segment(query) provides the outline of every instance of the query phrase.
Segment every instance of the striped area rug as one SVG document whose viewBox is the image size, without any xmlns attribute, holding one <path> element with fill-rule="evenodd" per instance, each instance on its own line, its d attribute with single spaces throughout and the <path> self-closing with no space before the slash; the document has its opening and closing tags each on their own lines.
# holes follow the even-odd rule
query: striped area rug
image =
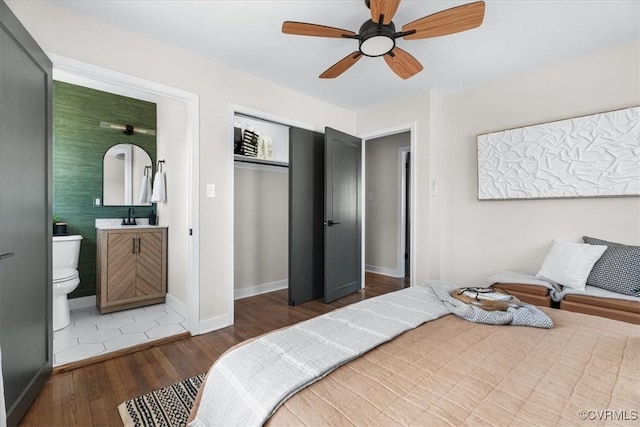
<svg viewBox="0 0 640 427">
<path fill-rule="evenodd" d="M 189 414 L 197 394 L 206 374 L 202 373 L 169 386 L 149 393 L 124 402 L 117 407 L 125 427 L 182 427 L 186 425 Z"/>
</svg>

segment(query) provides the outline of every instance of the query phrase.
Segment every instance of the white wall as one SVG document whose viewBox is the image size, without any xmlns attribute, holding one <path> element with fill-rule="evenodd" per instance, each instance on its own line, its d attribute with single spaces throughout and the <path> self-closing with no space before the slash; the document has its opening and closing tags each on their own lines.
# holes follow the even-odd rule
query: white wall
<svg viewBox="0 0 640 427">
<path fill-rule="evenodd" d="M 442 97 L 434 97 L 432 108 L 434 112 L 434 142 L 439 145 L 441 168 L 440 197 L 442 201 L 442 278 L 464 285 L 478 284 L 490 274 L 503 270 L 513 270 L 536 273 L 555 238 L 577 241 L 584 235 L 635 245 L 640 244 L 640 197 L 615 198 L 505 201 L 477 201 L 476 135 L 489 132 L 628 107 L 640 104 L 640 46 L 635 43 L 547 68 L 471 91 Z"/>
<path fill-rule="evenodd" d="M 399 198 L 401 181 L 400 172 L 405 168 L 399 164 L 399 148 L 410 146 L 410 133 L 404 132 L 367 141 L 365 150 L 366 166 L 365 170 L 366 212 L 365 243 L 365 266 L 372 271 L 383 272 L 399 277 L 401 266 L 398 265 L 399 238 Z"/>
<path fill-rule="evenodd" d="M 234 278 L 236 294 L 243 295 L 242 290 L 288 280 L 288 230 L 289 202 L 288 169 L 284 167 L 247 165 L 240 163 L 235 165 L 234 194 L 234 245 L 235 271 Z"/>
<path fill-rule="evenodd" d="M 219 326 L 229 321 L 232 308 L 229 284 L 232 273 L 230 194 L 233 170 L 229 104 L 236 104 L 320 127 L 326 125 L 351 133 L 363 134 L 415 122 L 417 143 L 413 153 L 417 197 L 415 203 L 414 280 L 419 281 L 441 277 L 463 283 L 478 283 L 487 275 L 502 269 L 537 270 L 553 238 L 578 239 L 582 234 L 635 244 L 640 243 L 640 202 L 639 198 L 481 202 L 476 201 L 476 180 L 475 134 L 609 110 L 640 104 L 639 70 L 639 47 L 637 43 L 513 78 L 479 89 L 448 96 L 435 96 L 426 91 L 412 98 L 356 113 L 342 109 L 171 47 L 110 26 L 43 1 L 8 1 L 10 7 L 45 51 L 193 92 L 200 96 L 200 230 L 193 230 L 200 235 L 200 316 Z M 216 198 L 205 198 L 205 185 L 216 184 Z M 438 181 L 441 195 L 436 197 L 430 190 L 431 181 Z"/>
<path fill-rule="evenodd" d="M 232 269 L 230 206 L 232 144 L 229 139 L 232 132 L 229 116 L 229 103 L 241 105 L 298 121 L 321 126 L 327 125 L 351 133 L 355 132 L 355 113 L 328 104 L 318 100 L 237 71 L 225 66 L 105 24 L 99 21 L 67 10 L 45 1 L 31 1 L 27 2 L 9 1 L 8 5 L 45 51 L 196 93 L 200 96 L 200 230 L 194 230 L 200 238 L 200 318 L 213 327 L 220 327 L 232 321 L 232 285 L 230 288 Z M 205 186 L 210 183 L 216 185 L 216 198 L 206 198 Z M 186 216 L 186 205 L 181 213 Z"/>
<path fill-rule="evenodd" d="M 187 111 L 185 103 L 162 97 L 156 101 L 157 125 L 157 160 L 166 160 L 162 167 L 166 177 L 167 199 L 166 203 L 157 203 L 157 217 L 159 225 L 168 225 L 167 290 L 168 294 L 167 301 L 175 308 L 181 310 L 186 309 L 188 300 L 187 295 L 189 238 L 188 233 L 189 226 L 187 211 L 189 190 L 188 185 L 188 158 L 186 149 Z"/>
</svg>

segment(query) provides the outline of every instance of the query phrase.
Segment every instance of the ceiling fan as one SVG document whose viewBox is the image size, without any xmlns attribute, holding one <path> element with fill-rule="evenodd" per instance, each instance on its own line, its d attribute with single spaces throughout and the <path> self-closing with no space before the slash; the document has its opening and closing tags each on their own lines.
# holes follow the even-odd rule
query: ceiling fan
<svg viewBox="0 0 640 427">
<path fill-rule="evenodd" d="M 356 63 L 362 56 L 377 57 L 382 56 L 391 69 L 401 78 L 406 79 L 411 77 L 421 71 L 423 67 L 413 56 L 396 45 L 396 39 L 401 38 L 408 40 L 421 39 L 442 36 L 472 29 L 481 25 L 484 17 L 485 5 L 484 0 L 448 9 L 416 20 L 404 25 L 398 33 L 392 20 L 401 0 L 364 0 L 366 5 L 371 10 L 371 19 L 363 22 L 358 35 L 352 31 L 322 25 L 299 22 L 285 21 L 282 27 L 282 32 L 286 34 L 336 38 L 357 39 L 359 44 L 358 49 L 351 53 L 323 72 L 319 78 L 336 78 Z"/>
</svg>

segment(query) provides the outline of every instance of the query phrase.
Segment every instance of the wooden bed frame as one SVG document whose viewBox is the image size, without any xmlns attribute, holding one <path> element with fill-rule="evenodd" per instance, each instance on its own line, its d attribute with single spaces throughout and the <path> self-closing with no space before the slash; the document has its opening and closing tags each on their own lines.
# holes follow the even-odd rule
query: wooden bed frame
<svg viewBox="0 0 640 427">
<path fill-rule="evenodd" d="M 633 301 L 620 299 L 604 298 L 594 296 L 571 294 L 567 294 L 558 304 L 552 301 L 549 294 L 549 289 L 539 285 L 516 284 L 510 283 L 496 283 L 491 286 L 497 288 L 504 290 L 510 294 L 515 296 L 524 302 L 544 307 L 556 307 L 565 310 L 598 316 L 635 324 L 640 324 L 640 301 Z"/>
</svg>

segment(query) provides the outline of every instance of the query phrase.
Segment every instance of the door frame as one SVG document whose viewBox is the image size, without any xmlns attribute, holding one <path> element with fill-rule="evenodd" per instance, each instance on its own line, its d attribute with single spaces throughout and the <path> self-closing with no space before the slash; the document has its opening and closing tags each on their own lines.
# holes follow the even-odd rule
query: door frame
<svg viewBox="0 0 640 427">
<path fill-rule="evenodd" d="M 166 98 L 185 103 L 187 111 L 187 130 L 186 139 L 187 143 L 188 175 L 188 221 L 191 232 L 187 257 L 187 293 L 186 314 L 189 330 L 192 335 L 198 335 L 200 331 L 200 316 L 199 241 L 199 158 L 200 136 L 199 123 L 200 111 L 199 98 L 198 94 L 149 80 L 118 72 L 59 55 L 46 52 L 53 63 L 53 79 L 99 90 L 155 103 L 159 98 Z"/>
<path fill-rule="evenodd" d="M 271 113 L 266 112 L 255 108 L 229 103 L 228 110 L 228 140 L 229 160 L 228 166 L 229 186 L 228 190 L 229 196 L 229 219 L 230 225 L 227 236 L 229 244 L 228 250 L 229 258 L 229 278 L 227 282 L 227 289 L 229 312 L 229 317 L 225 326 L 232 326 L 235 322 L 235 300 L 234 296 L 235 290 L 235 255 L 234 257 L 235 245 L 234 239 L 235 225 L 234 215 L 235 207 L 235 169 L 233 143 L 234 137 L 234 116 L 236 113 L 268 121 L 285 126 L 294 127 L 316 132 L 324 133 L 324 127 L 311 124 L 291 119 Z"/>
<path fill-rule="evenodd" d="M 416 200 L 417 194 L 415 182 L 416 182 L 416 169 L 414 166 L 414 159 L 416 158 L 417 138 L 417 122 L 410 122 L 404 124 L 363 133 L 355 134 L 363 140 L 362 147 L 362 173 L 363 191 L 361 196 L 363 209 L 362 220 L 363 233 L 362 234 L 362 287 L 365 288 L 365 263 L 366 231 L 366 199 L 365 201 L 367 191 L 366 186 L 366 148 L 367 144 L 370 140 L 406 132 L 410 133 L 410 145 L 411 159 L 410 182 L 413 183 L 410 190 L 410 218 L 416 218 Z M 415 286 L 415 263 L 412 259 L 415 253 L 415 220 L 410 223 L 409 231 L 410 237 L 409 251 L 410 261 L 410 286 Z M 404 263 L 402 263 L 402 270 L 404 270 Z"/>
<path fill-rule="evenodd" d="M 398 264 L 398 273 L 403 279 L 406 275 L 404 254 L 406 253 L 406 189 L 407 184 L 405 168 L 407 153 L 411 152 L 411 146 L 404 146 L 398 148 L 398 171 L 399 175 L 398 188 L 398 252 L 397 256 Z M 411 182 L 411 169 L 410 167 L 410 184 Z M 410 212 L 409 219 L 413 219 Z M 409 252 L 409 257 L 411 257 L 411 252 Z"/>
</svg>

